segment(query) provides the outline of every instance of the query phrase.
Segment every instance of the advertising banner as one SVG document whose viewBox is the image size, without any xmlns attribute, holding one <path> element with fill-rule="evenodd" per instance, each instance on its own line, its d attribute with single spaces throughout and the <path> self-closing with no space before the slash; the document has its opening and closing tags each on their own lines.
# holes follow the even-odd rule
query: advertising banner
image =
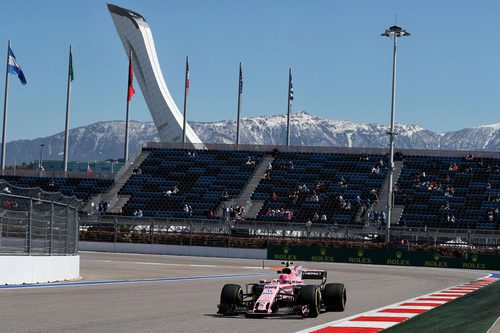
<svg viewBox="0 0 500 333">
<path fill-rule="evenodd" d="M 471 254 L 461 257 L 452 257 L 444 256 L 437 252 L 423 252 L 388 249 L 390 250 L 343 248 L 321 247 L 283 246 L 269 245 L 267 251 L 267 258 L 274 260 L 303 261 L 330 262 L 383 265 L 435 267 L 444 268 L 479 269 L 486 270 L 500 270 L 500 260 L 499 256 L 491 255 L 481 255 Z"/>
</svg>

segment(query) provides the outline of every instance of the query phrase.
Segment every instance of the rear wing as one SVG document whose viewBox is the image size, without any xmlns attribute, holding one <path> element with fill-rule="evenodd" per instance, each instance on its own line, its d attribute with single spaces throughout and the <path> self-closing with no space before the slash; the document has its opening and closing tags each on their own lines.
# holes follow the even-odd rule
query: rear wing
<svg viewBox="0 0 500 333">
<path fill-rule="evenodd" d="M 302 278 L 303 280 L 307 279 L 311 279 L 322 280 L 323 283 L 325 283 L 327 279 L 327 271 L 319 270 L 306 270 L 302 271 Z"/>
</svg>

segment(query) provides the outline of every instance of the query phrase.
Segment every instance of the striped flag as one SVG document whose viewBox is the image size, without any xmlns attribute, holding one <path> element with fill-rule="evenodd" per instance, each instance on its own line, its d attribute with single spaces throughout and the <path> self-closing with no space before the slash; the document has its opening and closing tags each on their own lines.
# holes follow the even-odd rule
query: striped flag
<svg viewBox="0 0 500 333">
<path fill-rule="evenodd" d="M 130 101 L 135 93 L 135 91 L 133 87 L 133 74 L 132 59 L 132 55 L 130 52 L 129 61 L 129 67 L 128 82 L 128 86 L 127 101 Z"/>
<path fill-rule="evenodd" d="M 73 81 L 74 79 L 74 74 L 72 62 L 72 54 L 71 49 L 70 47 L 69 62 L 69 69 L 68 73 L 69 75 L 70 81 Z"/>
<path fill-rule="evenodd" d="M 294 93 L 293 88 L 292 77 L 291 68 L 289 71 L 289 88 L 288 95 L 289 103 L 291 104 L 294 98 Z"/>
<path fill-rule="evenodd" d="M 23 85 L 26 85 L 27 83 L 26 79 L 20 65 L 15 56 L 12 50 L 9 45 L 8 52 L 8 70 L 10 74 L 17 75 Z"/>
<path fill-rule="evenodd" d="M 239 94 L 242 94 L 243 86 L 243 82 L 242 67 L 240 62 L 239 75 Z"/>
<path fill-rule="evenodd" d="M 186 71 L 185 80 L 185 84 L 186 94 L 189 90 L 190 85 L 189 74 L 189 64 L 188 57 L 186 57 Z"/>
</svg>

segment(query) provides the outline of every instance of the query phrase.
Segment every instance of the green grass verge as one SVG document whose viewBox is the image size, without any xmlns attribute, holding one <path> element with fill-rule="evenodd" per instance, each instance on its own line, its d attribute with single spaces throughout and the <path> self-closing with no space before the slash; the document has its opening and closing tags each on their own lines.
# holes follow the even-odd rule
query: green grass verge
<svg viewBox="0 0 500 333">
<path fill-rule="evenodd" d="M 435 333 L 453 332 L 470 333 L 485 333 L 494 323 L 500 315 L 500 280 L 487 286 L 422 314 L 416 316 L 404 322 L 382 331 L 384 333 Z"/>
</svg>

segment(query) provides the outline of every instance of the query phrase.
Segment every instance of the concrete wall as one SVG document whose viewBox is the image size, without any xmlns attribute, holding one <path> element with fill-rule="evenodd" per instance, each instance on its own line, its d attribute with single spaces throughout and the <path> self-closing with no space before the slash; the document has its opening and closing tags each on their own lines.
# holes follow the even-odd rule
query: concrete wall
<svg viewBox="0 0 500 333">
<path fill-rule="evenodd" d="M 0 256 L 0 284 L 24 284 L 50 282 L 77 279 L 80 274 L 80 257 L 77 255 L 73 256 Z"/>
<path fill-rule="evenodd" d="M 192 246 L 170 245 L 122 243 L 93 242 L 79 241 L 79 250 L 84 251 L 110 252 L 129 253 L 152 254 L 177 255 L 212 257 L 243 258 L 250 259 L 265 259 L 267 255 L 267 249 L 251 249 L 229 248 L 212 247 Z"/>
</svg>

